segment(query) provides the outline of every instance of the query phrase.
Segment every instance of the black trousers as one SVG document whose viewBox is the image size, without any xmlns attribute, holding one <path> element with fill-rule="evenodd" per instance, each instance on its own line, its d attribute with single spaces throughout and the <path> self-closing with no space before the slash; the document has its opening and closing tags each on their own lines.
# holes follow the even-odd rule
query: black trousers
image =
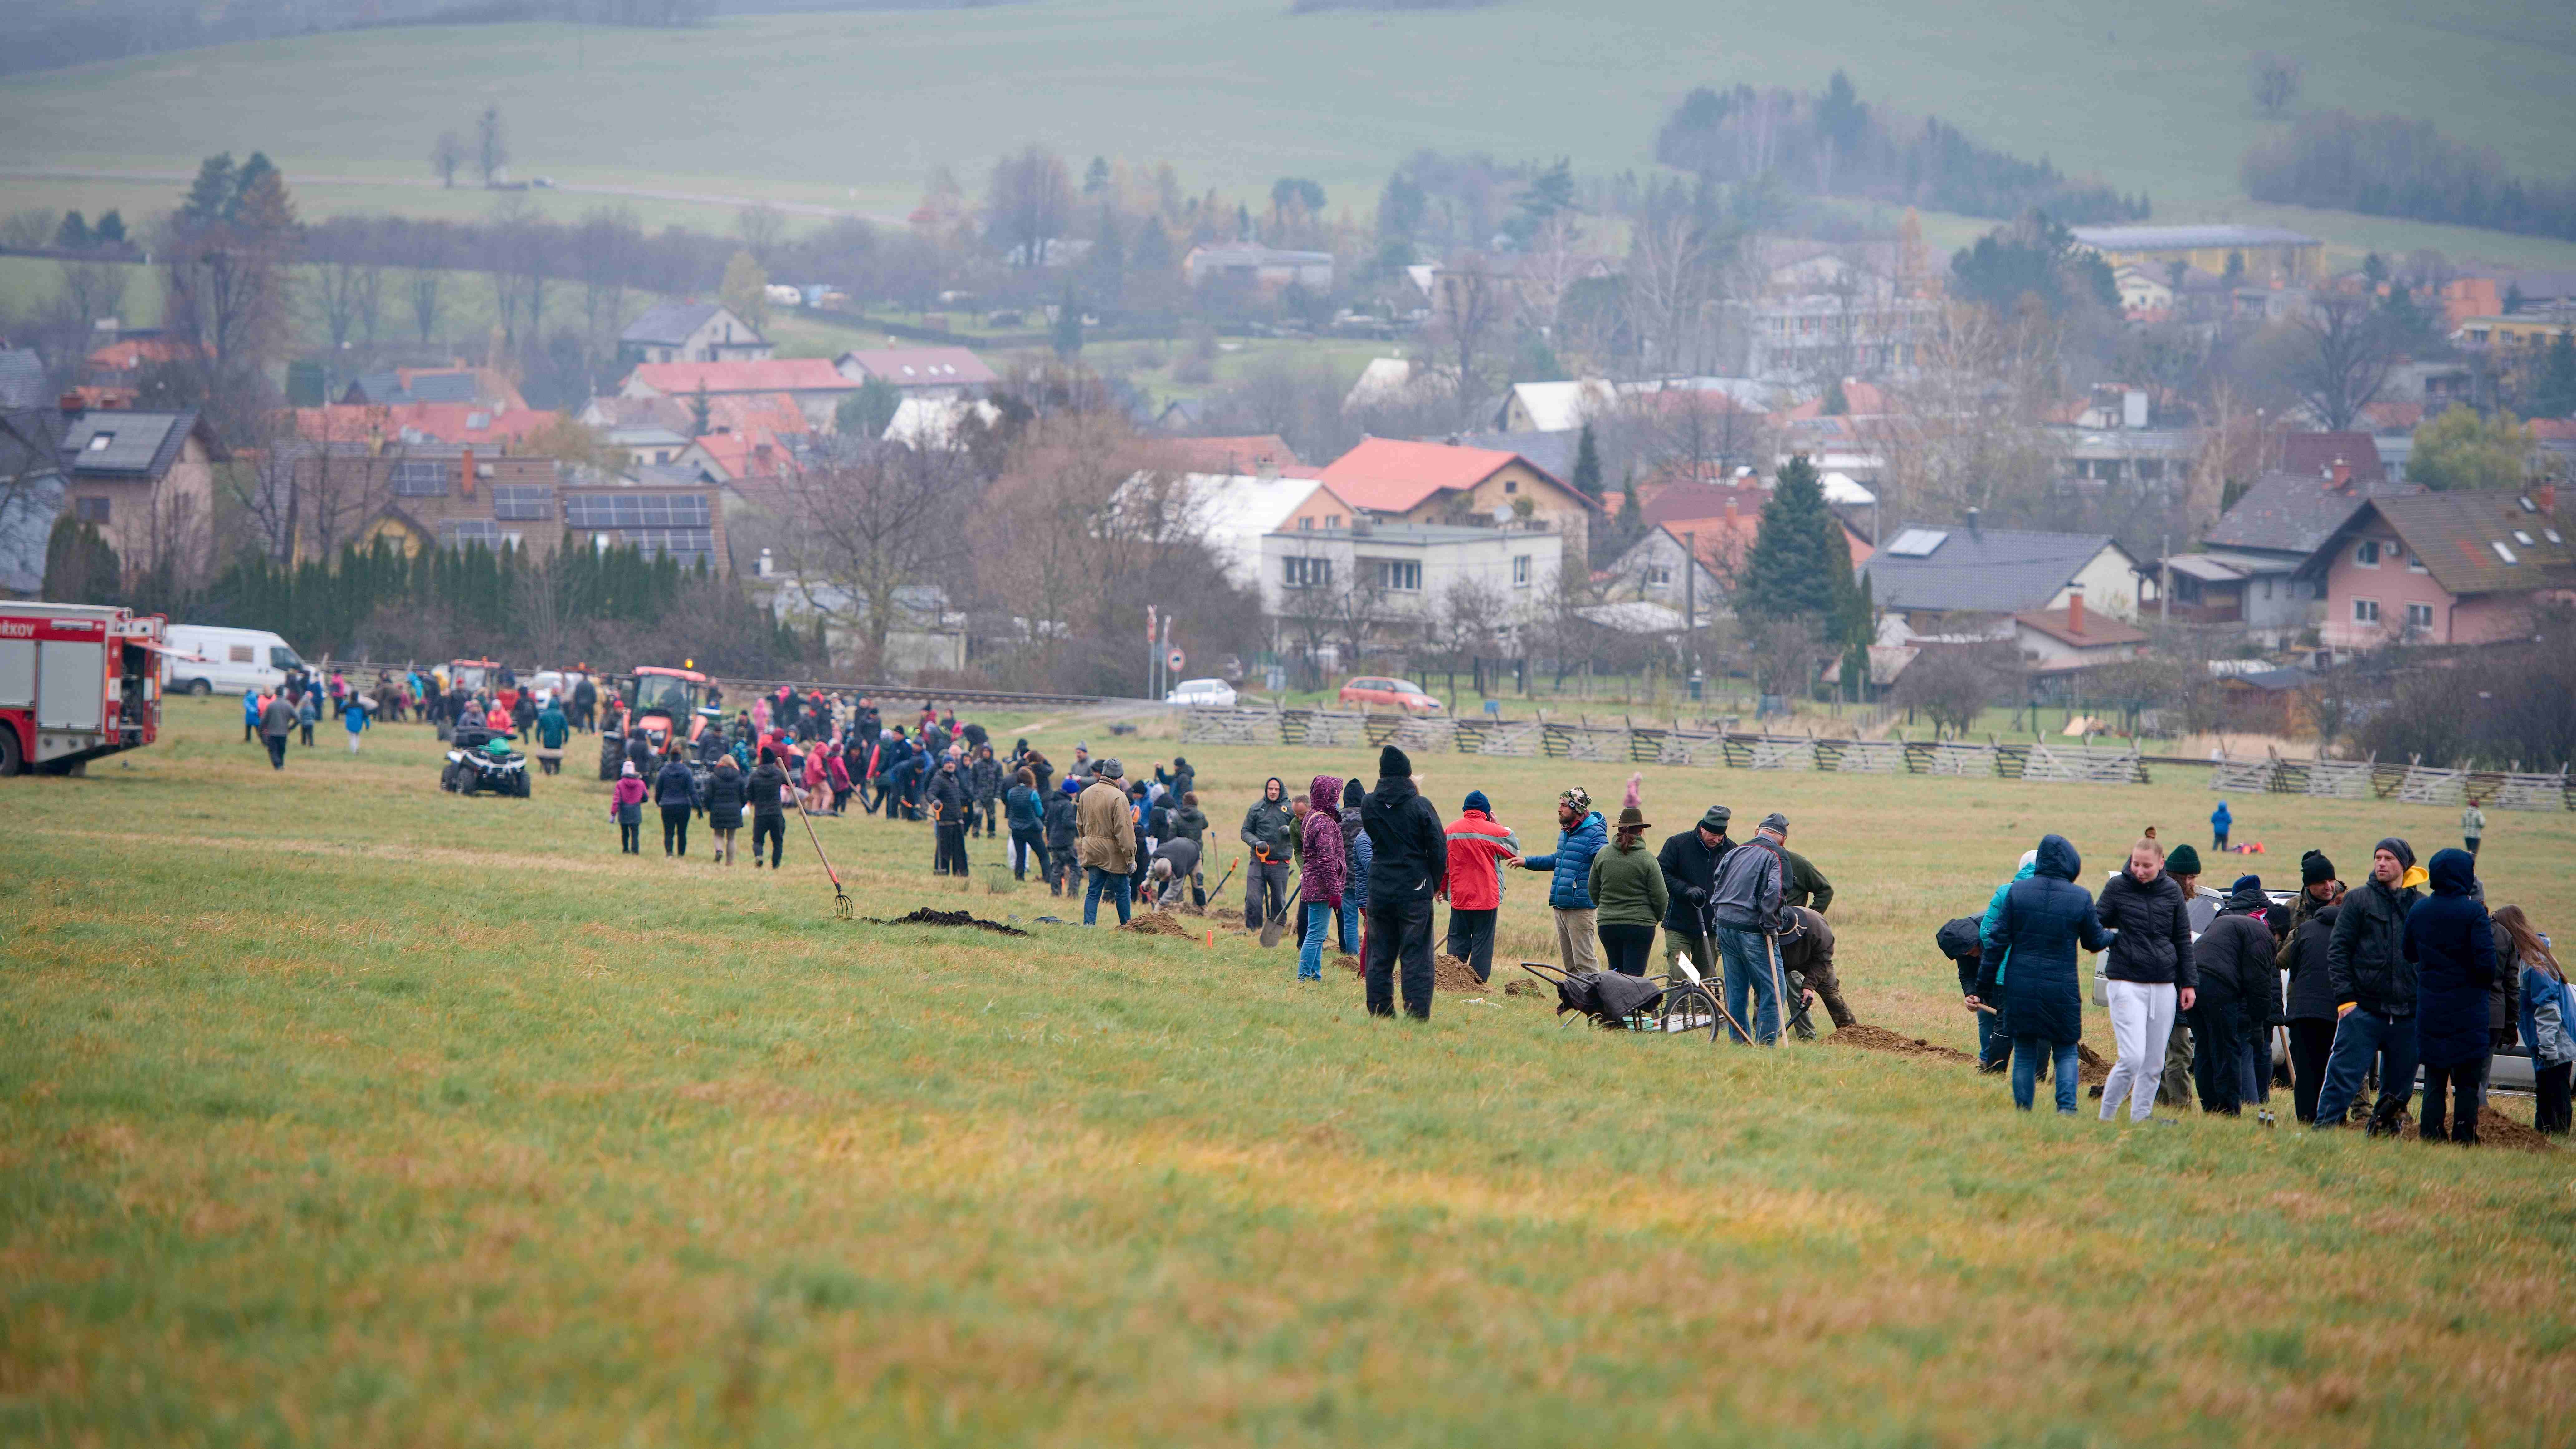
<svg viewBox="0 0 2576 1449">
<path fill-rule="evenodd" d="M 2240 1065 L 2243 1050 L 2242 1009 L 2240 1003 L 2212 1003 L 2204 996 L 2191 1012 L 2195 1051 L 2193 1062 L 2194 1081 L 2203 1112 L 2235 1114 L 2241 1110 Z"/>
<path fill-rule="evenodd" d="M 2466 836 L 2464 842 L 2467 851 L 2474 860 L 2479 851 L 2481 837 L 2475 836 Z"/>
<path fill-rule="evenodd" d="M 2571 1075 L 2576 1075 L 2576 1061 L 2540 1069 L 2536 1072 L 2536 1091 L 2535 1128 L 2541 1132 L 2556 1135 L 2566 1135 L 2571 1129 Z"/>
<path fill-rule="evenodd" d="M 1608 969 L 1622 974 L 1643 976 L 1652 953 L 1656 929 L 1653 925 L 1602 924 L 1597 927 Z"/>
<path fill-rule="evenodd" d="M 688 829 L 692 812 L 690 806 L 661 806 L 663 833 L 666 856 L 685 856 L 688 842 Z"/>
<path fill-rule="evenodd" d="M 2478 1143 L 2477 1126 L 2482 1094 L 2481 1079 L 2487 1063 L 2482 1059 L 2449 1067 L 2424 1066 L 2425 1088 L 2419 1127 L 2420 1139 L 2437 1142 L 2445 1137 L 2446 1087 L 2451 1100 L 2447 1107 L 2450 1120 L 2449 1141 L 2469 1146 Z"/>
<path fill-rule="evenodd" d="M 640 822 L 631 823 L 621 822 L 619 826 L 621 845 L 621 853 L 640 853 Z"/>
<path fill-rule="evenodd" d="M 967 827 L 963 821 L 952 822 L 942 821 L 935 825 L 934 874 L 967 876 L 971 869 L 967 858 L 965 842 Z"/>
<path fill-rule="evenodd" d="M 2312 1123 L 2337 1025 L 2333 1020 L 2295 1020 L 2288 1023 L 2293 1081 L 2294 1111 L 2299 1122 Z"/>
<path fill-rule="evenodd" d="M 273 769 L 282 769 L 288 744 L 288 736 L 281 734 L 263 735 Z"/>
<path fill-rule="evenodd" d="M 782 854 L 785 835 L 783 814 L 767 814 L 755 813 L 753 825 L 753 840 L 752 847 L 755 864 L 759 862 L 764 836 L 768 843 L 771 868 L 776 869 Z"/>
<path fill-rule="evenodd" d="M 1406 1014 L 1419 1020 L 1430 1019 L 1433 990 L 1432 929 L 1433 901 L 1424 900 L 1393 903 L 1373 902 L 1368 911 L 1367 952 L 1365 960 L 1365 1007 L 1372 1016 L 1393 1016 L 1398 964 L 1401 959 L 1401 989 Z"/>
<path fill-rule="evenodd" d="M 1445 946 L 1448 954 L 1467 961 L 1480 981 L 1489 980 L 1498 911 L 1494 909 L 1461 909 L 1453 907 L 1450 913 Z"/>
<path fill-rule="evenodd" d="M 1054 876 L 1045 852 L 1042 833 L 1038 830 L 1013 828 L 1010 832 L 1014 862 L 1014 879 L 1025 880 L 1027 868 L 1032 859 L 1037 863 L 1042 880 L 1052 884 Z"/>
</svg>

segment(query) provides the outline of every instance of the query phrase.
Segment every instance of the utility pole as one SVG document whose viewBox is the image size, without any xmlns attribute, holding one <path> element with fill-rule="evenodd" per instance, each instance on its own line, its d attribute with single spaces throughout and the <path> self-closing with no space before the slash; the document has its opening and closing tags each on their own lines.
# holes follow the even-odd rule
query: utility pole
<svg viewBox="0 0 2576 1449">
<path fill-rule="evenodd" d="M 1694 530 L 1682 535 L 1685 546 L 1684 570 L 1685 574 L 1685 643 L 1691 652 L 1691 662 L 1695 671 L 1697 664 L 1695 630 L 1695 588 L 1697 567 Z"/>
<path fill-rule="evenodd" d="M 1145 641 L 1148 650 L 1147 693 L 1149 697 L 1158 700 L 1162 694 L 1155 687 L 1157 663 L 1156 643 L 1159 623 L 1159 612 L 1156 606 L 1149 604 Z"/>
</svg>

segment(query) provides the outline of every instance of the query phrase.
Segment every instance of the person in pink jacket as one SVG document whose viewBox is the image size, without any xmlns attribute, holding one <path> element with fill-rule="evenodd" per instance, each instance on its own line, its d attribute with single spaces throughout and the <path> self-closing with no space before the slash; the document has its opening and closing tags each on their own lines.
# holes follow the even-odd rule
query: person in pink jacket
<svg viewBox="0 0 2576 1449">
<path fill-rule="evenodd" d="M 640 854 L 640 834 L 641 810 L 647 795 L 647 786 L 630 760 L 623 767 L 623 772 L 613 789 L 610 816 L 620 827 L 622 854 Z"/>
</svg>

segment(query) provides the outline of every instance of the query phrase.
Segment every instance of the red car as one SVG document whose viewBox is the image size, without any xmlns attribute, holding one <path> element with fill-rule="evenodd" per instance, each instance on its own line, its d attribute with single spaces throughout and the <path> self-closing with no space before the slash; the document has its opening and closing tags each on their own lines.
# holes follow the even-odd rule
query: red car
<svg viewBox="0 0 2576 1449">
<path fill-rule="evenodd" d="M 1382 677 L 1353 677 L 1339 689 L 1338 700 L 1343 704 L 1397 709 L 1409 714 L 1435 714 L 1443 711 L 1443 704 L 1416 684 L 1405 680 Z"/>
</svg>

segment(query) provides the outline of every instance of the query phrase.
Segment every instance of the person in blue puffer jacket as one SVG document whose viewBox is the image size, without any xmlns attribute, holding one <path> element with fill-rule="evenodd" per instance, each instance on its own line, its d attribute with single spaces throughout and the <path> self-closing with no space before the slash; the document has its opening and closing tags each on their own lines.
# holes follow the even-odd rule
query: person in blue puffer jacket
<svg viewBox="0 0 2576 1449">
<path fill-rule="evenodd" d="M 1985 942 L 1976 1001 L 2002 1004 L 2014 1044 L 2013 1090 L 2016 1106 L 2026 1111 L 2034 1104 L 2037 1060 L 2044 1049 L 2054 1056 L 2056 1109 L 2064 1115 L 2076 1112 L 2077 1048 L 2081 1033 L 2081 990 L 2075 950 L 2102 951 L 2116 935 L 2100 926 L 2091 894 L 2079 884 L 2081 857 L 2065 837 L 2051 833 L 2038 844 L 2033 876 L 2008 888 L 1998 917 Z"/>
<path fill-rule="evenodd" d="M 1559 795 L 1560 839 L 1552 853 L 1523 857 L 1522 868 L 1554 873 L 1548 901 L 1554 915 L 1561 962 L 1567 971 L 1594 972 L 1600 969 L 1597 951 L 1597 911 L 1588 888 L 1593 857 L 1608 844 L 1608 826 L 1602 815 L 1591 808 L 1588 792 L 1578 785 Z"/>
</svg>

